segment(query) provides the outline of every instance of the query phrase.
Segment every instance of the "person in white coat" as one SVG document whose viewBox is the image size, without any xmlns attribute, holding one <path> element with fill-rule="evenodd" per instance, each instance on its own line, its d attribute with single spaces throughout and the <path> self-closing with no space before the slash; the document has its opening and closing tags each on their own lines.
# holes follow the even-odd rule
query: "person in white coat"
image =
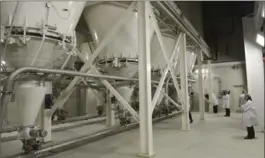
<svg viewBox="0 0 265 158">
<path fill-rule="evenodd" d="M 225 115 L 223 116 L 227 117 L 230 117 L 230 96 L 227 91 L 223 91 L 222 101 L 223 107 L 225 110 Z"/>
<path fill-rule="evenodd" d="M 252 103 L 252 99 L 250 95 L 246 94 L 245 96 L 245 100 L 246 100 L 245 104 L 241 105 L 241 106 L 243 113 L 243 123 L 245 127 L 246 125 L 247 131 L 247 136 L 243 139 L 254 139 L 255 137 L 255 133 L 254 126 L 259 124 L 258 123 L 257 113 L 255 109 L 255 108 Z"/>
<path fill-rule="evenodd" d="M 216 96 L 213 92 L 211 96 L 211 100 L 213 107 L 213 111 L 214 113 L 218 113 L 218 101 Z M 208 102 L 210 103 L 209 94 L 205 94 L 205 96 Z"/>
</svg>

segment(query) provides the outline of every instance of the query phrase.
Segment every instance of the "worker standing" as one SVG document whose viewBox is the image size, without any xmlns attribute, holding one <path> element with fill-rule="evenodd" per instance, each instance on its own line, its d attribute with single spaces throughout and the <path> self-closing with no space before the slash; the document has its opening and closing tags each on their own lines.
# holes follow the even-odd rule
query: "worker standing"
<svg viewBox="0 0 265 158">
<path fill-rule="evenodd" d="M 213 92 L 211 98 L 211 99 L 213 106 L 213 111 L 214 113 L 218 113 L 218 101 L 216 96 Z"/>
<path fill-rule="evenodd" d="M 247 133 L 248 133 L 246 137 L 243 139 L 254 139 L 255 137 L 255 133 L 254 126 L 257 125 L 258 125 L 257 113 L 255 109 L 255 108 L 252 103 L 252 99 L 250 95 L 246 94 L 245 97 L 245 102 L 246 100 L 245 104 L 241 105 L 241 106 L 243 113 L 243 121 L 244 125 L 247 129 Z"/>
<path fill-rule="evenodd" d="M 228 90 L 227 93 L 227 105 L 228 113 L 228 117 L 230 117 L 230 90 Z"/>
<path fill-rule="evenodd" d="M 205 101 L 208 101 L 209 105 L 212 101 L 213 107 L 213 111 L 214 113 L 218 113 L 218 102 L 217 98 L 214 93 L 212 93 L 211 97 L 211 101 L 209 95 L 210 94 L 205 94 L 205 98 L 208 99 Z"/>
<path fill-rule="evenodd" d="M 190 101 L 193 96 L 194 93 L 192 91 L 188 97 L 189 101 L 188 107 L 189 111 L 189 117 L 190 123 L 193 123 L 193 120 L 191 112 L 191 102 Z"/>
<path fill-rule="evenodd" d="M 225 110 L 225 115 L 223 116 L 227 117 L 230 117 L 230 104 L 229 97 L 230 99 L 228 92 L 229 91 L 224 90 L 223 92 L 222 101 L 223 107 Z"/>
</svg>

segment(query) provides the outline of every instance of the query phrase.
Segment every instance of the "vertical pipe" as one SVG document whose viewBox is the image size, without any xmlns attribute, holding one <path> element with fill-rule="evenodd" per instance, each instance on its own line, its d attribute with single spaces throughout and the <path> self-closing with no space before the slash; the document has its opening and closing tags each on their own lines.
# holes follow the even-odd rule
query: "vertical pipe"
<svg viewBox="0 0 265 158">
<path fill-rule="evenodd" d="M 183 34 L 182 41 L 181 39 L 180 46 L 180 68 L 181 86 L 181 91 L 183 99 L 182 110 L 183 108 L 182 117 L 182 130 L 190 130 L 189 117 L 189 108 L 190 106 L 188 92 L 188 81 L 187 77 L 188 75 L 187 68 L 187 64 L 186 47 L 186 34 Z"/>
<path fill-rule="evenodd" d="M 205 107 L 204 100 L 204 81 L 202 72 L 203 64 L 202 65 L 203 58 L 203 54 L 201 50 L 199 50 L 200 52 L 198 54 L 198 71 L 199 69 L 198 76 L 198 80 L 199 96 L 199 102 L 200 116 L 200 120 L 204 120 Z"/>
<path fill-rule="evenodd" d="M 115 125 L 115 117 L 114 104 L 111 103 L 111 96 L 110 96 L 111 94 L 109 90 L 107 88 L 106 90 L 106 125 L 110 127 Z"/>
<path fill-rule="evenodd" d="M 138 37 L 139 67 L 138 65 L 139 71 L 139 93 L 140 115 L 140 151 L 139 155 L 143 157 L 150 157 L 154 155 L 153 142 L 152 119 L 152 109 L 151 86 L 151 69 L 150 64 L 151 66 L 150 57 L 150 43 L 149 32 L 148 27 L 150 22 L 149 19 L 149 2 L 147 1 L 139 1 L 137 2 L 138 14 Z"/>
<path fill-rule="evenodd" d="M 212 75 L 211 64 L 211 60 L 209 60 L 207 61 L 208 71 L 208 86 L 209 100 L 210 101 L 209 104 L 209 113 L 212 113 L 213 112 L 213 108 L 211 107 L 213 107 L 213 103 L 211 98 L 212 98 L 213 89 L 212 88 Z"/>
</svg>

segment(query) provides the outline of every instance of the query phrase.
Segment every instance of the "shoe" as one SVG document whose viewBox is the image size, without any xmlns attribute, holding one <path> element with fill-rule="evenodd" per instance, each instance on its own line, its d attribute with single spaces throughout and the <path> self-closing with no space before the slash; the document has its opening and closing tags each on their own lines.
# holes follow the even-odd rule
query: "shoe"
<svg viewBox="0 0 265 158">
<path fill-rule="evenodd" d="M 247 136 L 243 138 L 246 139 L 253 139 Z"/>
</svg>

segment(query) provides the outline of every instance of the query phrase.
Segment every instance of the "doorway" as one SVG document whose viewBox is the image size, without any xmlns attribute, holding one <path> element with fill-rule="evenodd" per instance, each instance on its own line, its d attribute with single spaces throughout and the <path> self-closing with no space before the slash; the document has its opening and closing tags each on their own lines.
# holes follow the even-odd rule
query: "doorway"
<svg viewBox="0 0 265 158">
<path fill-rule="evenodd" d="M 239 104 L 239 100 L 238 102 L 239 97 L 242 93 L 242 91 L 246 88 L 242 85 L 237 85 L 233 86 L 233 90 L 232 88 L 230 103 L 231 107 L 230 107 L 232 112 L 240 112 L 240 108 L 238 104 Z"/>
</svg>

